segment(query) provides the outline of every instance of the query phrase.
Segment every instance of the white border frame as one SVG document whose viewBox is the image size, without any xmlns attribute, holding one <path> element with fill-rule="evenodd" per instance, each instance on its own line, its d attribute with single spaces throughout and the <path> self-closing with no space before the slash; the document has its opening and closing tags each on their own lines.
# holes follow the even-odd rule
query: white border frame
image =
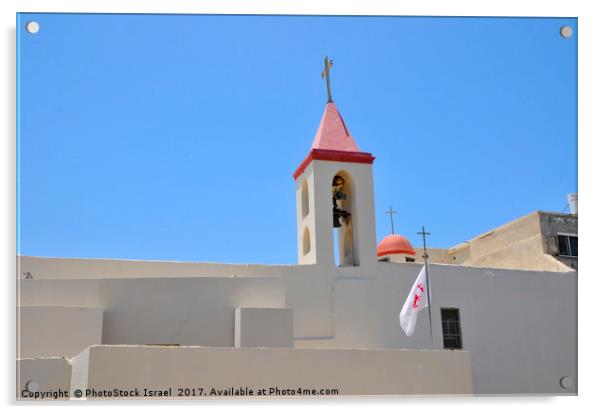
<svg viewBox="0 0 602 414">
<path fill-rule="evenodd" d="M 175 0 L 171 1 L 149 0 L 143 2 L 138 0 L 55 0 L 51 1 L 3 0 L 1 4 L 3 33 L 1 69 L 4 95 L 0 103 L 1 124 L 4 131 L 1 154 L 4 158 L 0 191 L 4 196 L 2 207 L 4 236 L 1 240 L 2 261 L 4 268 L 6 319 L 3 318 L 6 349 L 3 361 L 4 375 L 0 386 L 6 403 L 14 402 L 15 390 L 15 257 L 15 84 L 15 12 L 22 12 L 206 13 L 225 14 L 309 14 L 467 16 L 522 16 L 579 17 L 579 63 L 578 77 L 579 85 L 579 147 L 579 185 L 581 192 L 581 225 L 582 253 L 580 262 L 579 315 L 581 328 L 597 325 L 592 314 L 586 311 L 586 306 L 597 303 L 598 292 L 602 291 L 594 266 L 594 236 L 600 233 L 600 220 L 593 217 L 602 210 L 596 177 L 602 175 L 599 162 L 600 146 L 598 140 L 602 135 L 599 112 L 602 94 L 600 76 L 602 69 L 599 42 L 602 37 L 602 24 L 600 11 L 596 7 L 596 1 L 586 0 L 492 0 L 488 1 L 470 0 L 371 0 L 293 0 L 289 1 L 227 0 Z M 346 411 L 366 411 L 369 405 L 377 404 L 380 411 L 399 412 L 401 403 L 405 406 L 401 409 L 439 412 L 454 407 L 467 413 L 487 410 L 492 413 L 509 411 L 510 406 L 528 405 L 529 411 L 562 412 L 587 412 L 596 405 L 600 378 L 598 368 L 599 354 L 594 337 L 596 329 L 579 329 L 579 397 L 565 397 L 443 398 L 416 399 L 348 398 L 334 400 L 269 402 L 263 401 L 222 401 L 187 403 L 177 403 L 180 407 L 199 411 L 198 405 L 210 405 L 212 409 L 234 407 L 240 410 L 264 412 L 269 408 L 281 411 L 285 403 L 288 410 L 305 412 L 318 407 L 329 410 L 340 404 L 346 405 Z M 149 404 L 131 403 L 126 405 L 147 405 L 144 410 L 164 412 L 166 403 L 154 402 Z M 62 411 L 70 408 L 56 405 L 43 409 Z M 102 406 L 88 405 L 90 409 L 107 410 Z"/>
</svg>

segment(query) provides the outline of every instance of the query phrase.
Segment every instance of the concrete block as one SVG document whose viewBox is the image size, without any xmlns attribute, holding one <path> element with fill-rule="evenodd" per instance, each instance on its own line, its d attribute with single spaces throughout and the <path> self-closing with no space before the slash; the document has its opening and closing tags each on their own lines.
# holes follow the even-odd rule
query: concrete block
<svg viewBox="0 0 602 414">
<path fill-rule="evenodd" d="M 256 308 L 238 307 L 235 311 L 235 347 L 255 347 L 286 348 L 293 347 L 293 312 L 292 308 Z"/>
</svg>

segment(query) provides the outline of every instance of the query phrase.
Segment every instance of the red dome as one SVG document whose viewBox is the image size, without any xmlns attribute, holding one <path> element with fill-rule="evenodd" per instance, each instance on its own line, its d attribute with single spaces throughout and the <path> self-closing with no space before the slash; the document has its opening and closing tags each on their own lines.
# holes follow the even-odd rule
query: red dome
<svg viewBox="0 0 602 414">
<path fill-rule="evenodd" d="M 396 234 L 392 234 L 387 236 L 378 244 L 377 251 L 377 257 L 393 254 L 404 254 L 415 255 L 416 253 L 412 247 L 409 241 L 404 237 L 400 235 Z"/>
</svg>

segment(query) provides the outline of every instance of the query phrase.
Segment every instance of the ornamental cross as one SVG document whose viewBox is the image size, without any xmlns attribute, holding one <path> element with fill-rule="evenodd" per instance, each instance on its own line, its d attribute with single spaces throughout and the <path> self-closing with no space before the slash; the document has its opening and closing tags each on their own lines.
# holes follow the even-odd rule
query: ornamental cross
<svg viewBox="0 0 602 414">
<path fill-rule="evenodd" d="M 326 78 L 327 94 L 328 98 L 328 102 L 332 102 L 332 99 L 330 85 L 330 78 L 329 74 L 330 70 L 333 65 L 333 61 L 328 59 L 327 55 L 324 59 L 324 69 L 322 73 L 322 78 Z"/>
<path fill-rule="evenodd" d="M 422 283 L 418 283 L 417 285 L 417 289 L 415 290 L 415 294 L 413 303 L 412 307 L 415 309 L 417 308 L 419 304 L 421 299 L 424 292 L 424 286 Z M 420 294 L 418 294 L 418 289 L 420 292 Z"/>
<path fill-rule="evenodd" d="M 392 234 L 395 234 L 394 227 L 394 219 L 393 215 L 398 213 L 397 212 L 397 211 L 392 210 L 391 206 L 390 206 L 388 211 L 385 212 L 385 213 L 390 215 L 391 227 Z"/>
<path fill-rule="evenodd" d="M 415 310 L 418 307 L 421 297 L 420 295 L 415 294 L 414 300 L 412 306 Z"/>
</svg>

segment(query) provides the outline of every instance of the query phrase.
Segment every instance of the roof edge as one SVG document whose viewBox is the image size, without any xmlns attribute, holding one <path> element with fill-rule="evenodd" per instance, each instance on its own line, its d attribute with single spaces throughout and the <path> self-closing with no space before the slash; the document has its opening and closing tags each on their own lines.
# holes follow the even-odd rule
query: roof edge
<svg viewBox="0 0 602 414">
<path fill-rule="evenodd" d="M 379 257 L 394 254 L 403 254 L 416 255 L 416 251 L 415 250 L 397 249 L 393 249 L 389 250 L 386 250 L 381 252 L 377 252 L 377 256 Z"/>
<path fill-rule="evenodd" d="M 354 152 L 333 150 L 317 149 L 312 149 L 293 174 L 293 178 L 296 179 L 301 175 L 309 164 L 314 160 L 319 160 L 343 162 L 350 162 L 364 164 L 372 164 L 375 158 L 371 153 L 363 152 Z"/>
</svg>

